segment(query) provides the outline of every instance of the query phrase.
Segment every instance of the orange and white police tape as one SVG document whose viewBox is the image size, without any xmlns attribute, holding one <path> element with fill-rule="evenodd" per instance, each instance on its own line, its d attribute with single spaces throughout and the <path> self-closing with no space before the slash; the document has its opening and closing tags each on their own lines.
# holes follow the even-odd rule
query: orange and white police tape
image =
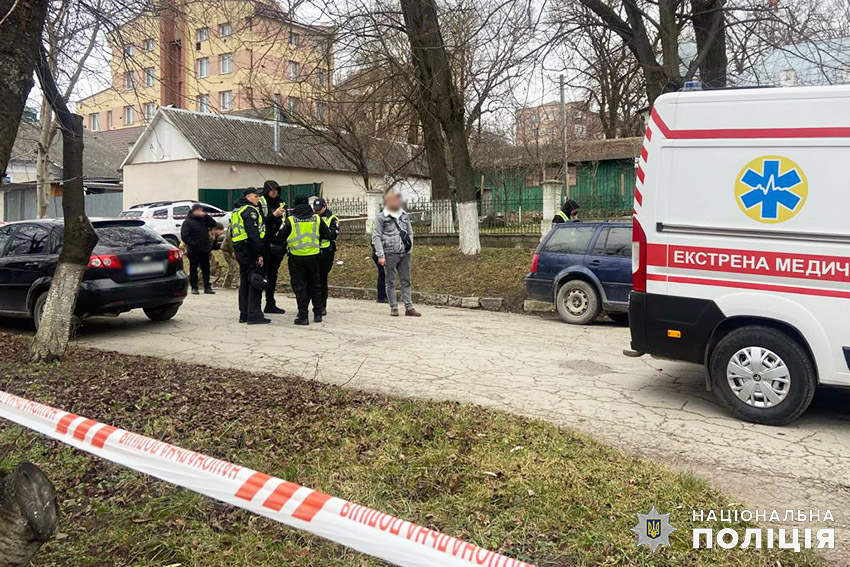
<svg viewBox="0 0 850 567">
<path fill-rule="evenodd" d="M 347 546 L 359 551 L 404 567 L 430 567 L 440 566 L 533 567 L 524 563 L 404 520 L 259 472 L 159 441 L 0 391 L 0 416 L 13 422 L 84 451 L 135 470 Z"/>
</svg>

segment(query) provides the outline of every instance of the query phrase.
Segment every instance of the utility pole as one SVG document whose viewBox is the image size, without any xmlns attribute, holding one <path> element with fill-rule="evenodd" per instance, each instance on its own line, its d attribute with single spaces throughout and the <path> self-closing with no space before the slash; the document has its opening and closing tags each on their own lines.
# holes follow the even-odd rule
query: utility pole
<svg viewBox="0 0 850 567">
<path fill-rule="evenodd" d="M 564 76 L 562 73 L 559 78 L 560 92 L 560 116 L 563 152 L 562 158 L 563 164 L 563 172 L 564 193 L 565 199 L 569 198 L 569 173 L 568 150 L 567 110 L 565 96 L 565 81 Z"/>
</svg>

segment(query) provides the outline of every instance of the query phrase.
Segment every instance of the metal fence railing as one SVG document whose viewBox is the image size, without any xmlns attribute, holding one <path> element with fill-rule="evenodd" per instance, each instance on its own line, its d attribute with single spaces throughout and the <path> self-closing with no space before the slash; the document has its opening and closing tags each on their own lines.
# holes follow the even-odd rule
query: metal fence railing
<svg viewBox="0 0 850 567">
<path fill-rule="evenodd" d="M 523 199 L 504 199 L 488 195 L 478 203 L 479 228 L 482 234 L 539 234 L 543 218 L 543 202 L 541 197 L 527 197 Z M 457 232 L 457 206 L 454 201 L 423 199 L 405 202 L 405 209 L 408 213 L 415 233 L 453 234 Z M 617 218 L 629 216 L 632 202 L 626 202 L 621 196 L 611 195 L 607 196 L 577 196 L 573 198 L 581 204 L 580 217 L 587 220 Z M 328 205 L 341 220 L 341 232 L 361 235 L 366 232 L 367 201 L 363 198 L 328 199 Z"/>
</svg>

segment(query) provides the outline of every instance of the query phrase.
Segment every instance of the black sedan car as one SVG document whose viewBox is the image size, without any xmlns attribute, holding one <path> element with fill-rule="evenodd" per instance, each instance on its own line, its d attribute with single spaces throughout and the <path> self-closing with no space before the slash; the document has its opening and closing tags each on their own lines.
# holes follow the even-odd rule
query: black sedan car
<svg viewBox="0 0 850 567">
<path fill-rule="evenodd" d="M 181 252 L 144 225 L 142 220 L 96 220 L 92 222 L 99 239 L 85 272 L 75 313 L 80 319 L 96 315 L 117 314 L 139 308 L 153 321 L 163 321 L 172 318 L 178 311 L 187 293 L 187 277 L 183 271 Z M 61 219 L 11 222 L 0 227 L 0 316 L 32 317 L 37 329 L 43 312 L 51 280 L 57 265 L 62 245 L 64 226 Z"/>
</svg>

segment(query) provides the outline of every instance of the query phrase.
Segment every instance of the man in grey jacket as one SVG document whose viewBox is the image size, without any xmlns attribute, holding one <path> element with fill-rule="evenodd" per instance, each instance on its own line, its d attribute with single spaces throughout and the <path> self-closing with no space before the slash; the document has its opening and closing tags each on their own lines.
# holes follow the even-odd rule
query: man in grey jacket
<svg viewBox="0 0 850 567">
<path fill-rule="evenodd" d="M 379 264 L 385 268 L 387 297 L 392 316 L 399 316 L 397 296 L 395 288 L 396 277 L 400 277 L 402 300 L 405 306 L 405 315 L 415 317 L 422 316 L 413 306 L 411 291 L 411 253 L 413 241 L 413 231 L 409 216 L 403 211 L 401 195 L 397 190 L 389 190 L 384 197 L 384 208 L 377 216 L 373 229 L 372 242 Z"/>
</svg>

